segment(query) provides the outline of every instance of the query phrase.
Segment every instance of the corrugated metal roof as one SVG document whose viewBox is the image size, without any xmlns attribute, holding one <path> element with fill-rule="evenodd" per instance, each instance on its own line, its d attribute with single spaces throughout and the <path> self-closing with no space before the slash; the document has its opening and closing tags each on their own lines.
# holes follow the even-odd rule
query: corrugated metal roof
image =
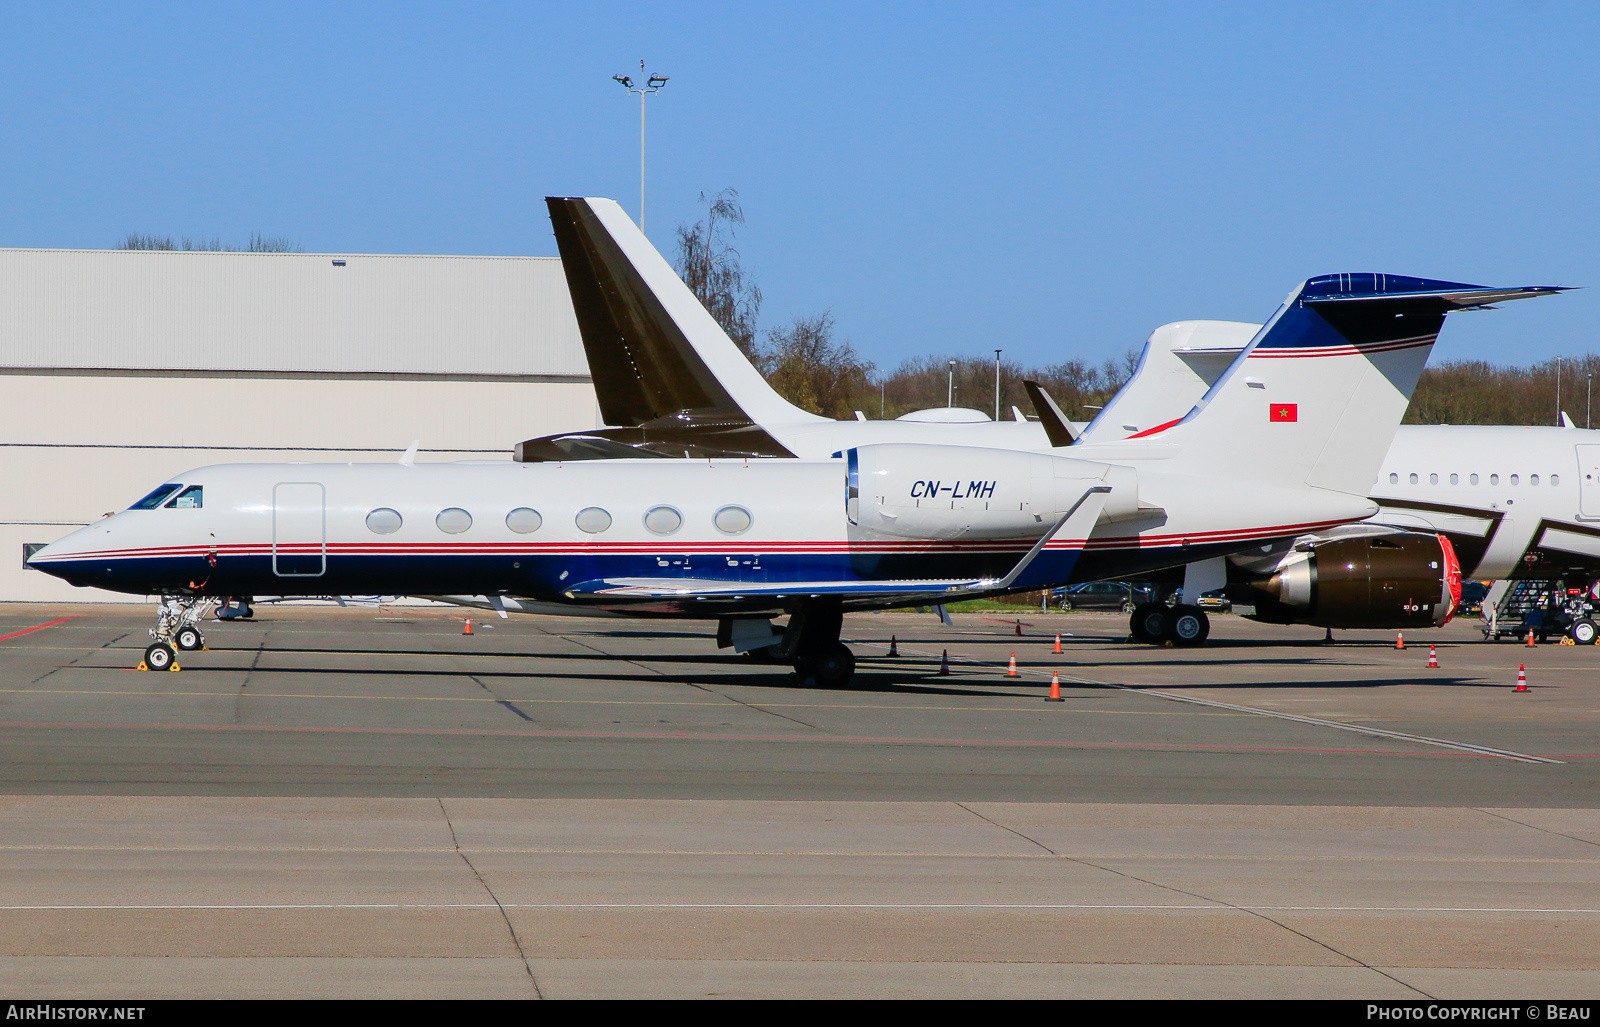
<svg viewBox="0 0 1600 1027">
<path fill-rule="evenodd" d="M 552 257 L 513 257 L 244 253 L 161 251 L 0 249 L 0 367 L 30 368 L 588 376 L 588 369 L 560 261 Z"/>
</svg>

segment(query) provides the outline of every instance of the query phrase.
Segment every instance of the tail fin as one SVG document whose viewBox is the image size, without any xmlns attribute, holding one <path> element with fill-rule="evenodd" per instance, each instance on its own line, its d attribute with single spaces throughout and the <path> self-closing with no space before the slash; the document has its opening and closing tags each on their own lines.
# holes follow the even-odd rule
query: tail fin
<svg viewBox="0 0 1600 1027">
<path fill-rule="evenodd" d="M 1106 442 L 1157 432 L 1180 421 L 1238 357 L 1262 325 L 1227 321 L 1191 320 L 1162 325 L 1149 335 L 1133 374 L 1082 433 L 1083 443 Z"/>
<path fill-rule="evenodd" d="M 1392 440 L 1445 316 L 1452 311 L 1485 308 L 1502 301 L 1564 292 L 1554 287 L 1495 288 L 1382 274 L 1361 273 L 1319 276 L 1301 284 L 1190 411 L 1177 422 L 1139 433 L 1157 442 L 1179 445 L 1194 471 L 1285 485 L 1298 483 L 1365 496 Z"/>
<path fill-rule="evenodd" d="M 546 198 L 602 415 L 607 426 L 632 427 L 660 424 L 758 424 L 764 421 L 825 420 L 785 402 L 765 381 L 638 228 L 612 199 Z"/>
</svg>

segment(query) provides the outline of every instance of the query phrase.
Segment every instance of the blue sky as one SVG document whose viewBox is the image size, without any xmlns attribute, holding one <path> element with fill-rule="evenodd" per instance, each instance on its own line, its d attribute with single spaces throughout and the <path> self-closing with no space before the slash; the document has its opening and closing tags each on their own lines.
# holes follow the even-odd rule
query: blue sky
<svg viewBox="0 0 1600 1027">
<path fill-rule="evenodd" d="M 831 308 L 841 331 L 868 358 L 889 366 L 910 355 L 992 351 L 1032 363 L 1120 354 L 1163 322 L 1197 316 L 1261 321 L 1300 278 L 1332 271 L 1373 270 L 1487 284 L 1600 285 L 1600 5 L 1562 0 L 1458 3 L 872 4 L 8 4 L 0 8 L 0 246 L 106 247 L 132 230 L 243 241 L 253 232 L 287 235 L 312 251 L 553 254 L 543 195 L 608 195 L 637 211 L 637 106 L 609 76 L 648 65 L 673 77 L 649 111 L 648 233 L 665 250 L 702 191 L 738 187 L 749 221 L 738 245 L 765 293 L 764 325 Z M 1596 289 L 1453 318 L 1434 356 L 1516 363 L 1595 350 Z"/>
</svg>

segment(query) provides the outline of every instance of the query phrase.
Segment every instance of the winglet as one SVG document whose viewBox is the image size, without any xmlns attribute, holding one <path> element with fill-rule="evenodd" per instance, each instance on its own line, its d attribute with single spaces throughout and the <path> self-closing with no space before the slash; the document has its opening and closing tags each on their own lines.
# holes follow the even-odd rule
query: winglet
<svg viewBox="0 0 1600 1027">
<path fill-rule="evenodd" d="M 1058 536 L 1070 525 L 1074 530 L 1068 534 L 1077 534 L 1080 530 L 1085 539 L 1091 533 L 1105 505 L 1107 497 L 1112 490 L 1111 486 L 1101 485 L 1089 488 L 1077 502 L 1059 518 L 1050 531 L 1046 532 L 1004 578 L 992 584 L 978 583 L 986 586 L 985 590 L 1004 590 L 1013 587 L 1047 544 Z"/>
<path fill-rule="evenodd" d="M 1071 445 L 1075 440 L 1067 423 L 1067 419 L 1058 406 L 1036 381 L 1026 380 L 1023 383 L 1052 447 L 1063 447 Z"/>
</svg>

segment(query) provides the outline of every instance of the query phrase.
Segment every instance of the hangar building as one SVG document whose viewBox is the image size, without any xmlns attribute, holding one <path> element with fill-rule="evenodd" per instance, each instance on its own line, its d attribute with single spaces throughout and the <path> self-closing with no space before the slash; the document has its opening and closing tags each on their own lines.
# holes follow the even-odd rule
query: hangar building
<svg viewBox="0 0 1600 1027">
<path fill-rule="evenodd" d="M 161 251 L 0 249 L 0 601 L 128 600 L 125 596 L 72 586 L 21 564 L 26 546 L 43 544 L 130 504 L 161 482 L 189 468 L 225 461 L 374 461 L 397 459 L 416 440 L 421 461 L 506 458 L 516 442 L 533 436 L 595 427 L 599 414 L 559 258 Z"/>
</svg>

